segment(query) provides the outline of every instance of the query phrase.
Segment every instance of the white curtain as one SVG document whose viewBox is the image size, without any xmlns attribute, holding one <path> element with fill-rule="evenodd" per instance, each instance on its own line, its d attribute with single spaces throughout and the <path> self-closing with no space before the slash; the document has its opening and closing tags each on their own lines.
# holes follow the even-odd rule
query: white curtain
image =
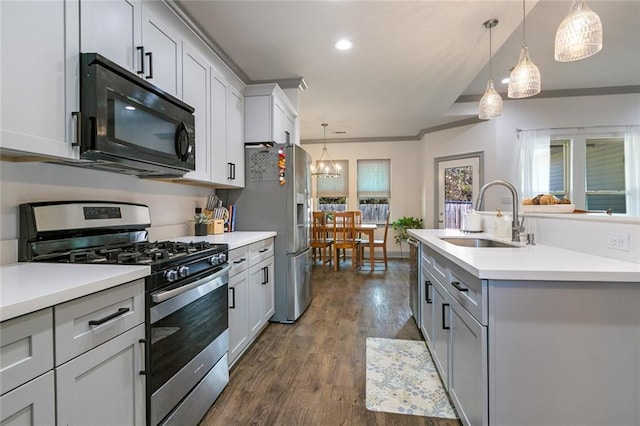
<svg viewBox="0 0 640 426">
<path fill-rule="evenodd" d="M 640 216 L 640 126 L 630 126 L 625 128 L 624 143 L 625 173 L 626 207 L 626 211 L 628 215 L 636 216 Z"/>
<path fill-rule="evenodd" d="M 550 162 L 550 129 L 539 129 L 537 130 L 523 130 L 518 133 L 518 137 L 520 146 L 518 161 L 518 188 L 521 198 L 528 197 L 533 197 L 538 194 L 545 194 L 549 192 Z"/>
</svg>

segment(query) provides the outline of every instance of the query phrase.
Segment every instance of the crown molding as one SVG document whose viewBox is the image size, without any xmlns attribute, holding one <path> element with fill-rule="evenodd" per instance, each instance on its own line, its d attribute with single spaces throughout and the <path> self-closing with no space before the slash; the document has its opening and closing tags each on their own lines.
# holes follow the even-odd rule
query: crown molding
<svg viewBox="0 0 640 426">
<path fill-rule="evenodd" d="M 556 98 L 561 97 L 598 96 L 603 95 L 631 94 L 636 93 L 640 93 L 640 85 L 628 85 L 626 86 L 615 86 L 591 88 L 563 89 L 553 90 L 546 90 L 542 91 L 538 94 L 526 99 Z M 455 101 L 455 103 L 479 102 L 483 95 L 484 94 L 474 94 L 472 95 L 460 95 Z M 504 101 L 508 101 L 523 100 L 508 98 L 507 93 L 500 93 Z"/>
</svg>

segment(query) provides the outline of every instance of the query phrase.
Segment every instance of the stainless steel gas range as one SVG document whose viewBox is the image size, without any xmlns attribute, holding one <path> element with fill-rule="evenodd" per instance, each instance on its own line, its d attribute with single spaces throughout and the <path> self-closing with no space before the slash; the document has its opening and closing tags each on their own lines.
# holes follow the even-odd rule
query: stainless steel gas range
<svg viewBox="0 0 640 426">
<path fill-rule="evenodd" d="M 147 407 L 147 424 L 154 424 L 196 425 L 206 413 L 228 382 L 228 273 L 231 268 L 227 262 L 228 246 L 224 244 L 210 244 L 206 242 L 175 242 L 169 241 L 149 242 L 146 228 L 150 226 L 150 212 L 147 206 L 138 204 L 94 201 L 67 201 L 20 204 L 19 261 L 103 264 L 142 264 L 151 266 L 151 274 L 145 280 L 146 318 L 146 337 L 145 341 L 146 369 L 140 373 L 146 375 Z M 116 309 L 114 318 L 120 313 Z"/>
</svg>

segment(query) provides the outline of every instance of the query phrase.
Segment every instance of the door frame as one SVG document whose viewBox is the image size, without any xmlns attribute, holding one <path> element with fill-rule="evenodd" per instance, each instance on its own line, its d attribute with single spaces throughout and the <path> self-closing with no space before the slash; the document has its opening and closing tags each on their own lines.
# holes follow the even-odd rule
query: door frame
<svg viewBox="0 0 640 426">
<path fill-rule="evenodd" d="M 455 160 L 467 159 L 474 158 L 478 158 L 479 167 L 478 174 L 479 178 L 478 187 L 480 188 L 484 183 L 484 151 L 473 152 L 441 157 L 434 157 L 434 220 L 433 224 L 435 229 L 439 228 L 438 218 L 439 220 L 439 201 L 440 197 L 439 182 L 439 175 L 440 163 Z M 473 195 L 477 197 L 477 194 Z"/>
</svg>

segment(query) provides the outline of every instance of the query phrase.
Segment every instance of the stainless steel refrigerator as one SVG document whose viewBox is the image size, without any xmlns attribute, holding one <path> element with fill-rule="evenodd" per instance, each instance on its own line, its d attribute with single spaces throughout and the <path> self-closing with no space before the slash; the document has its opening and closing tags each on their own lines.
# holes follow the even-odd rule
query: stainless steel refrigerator
<svg viewBox="0 0 640 426">
<path fill-rule="evenodd" d="M 236 231 L 257 231 L 272 230 L 277 232 L 274 245 L 275 267 L 275 312 L 271 321 L 290 323 L 298 319 L 310 304 L 312 298 L 311 285 L 311 250 L 309 246 L 309 222 L 311 203 L 311 194 L 310 157 L 300 146 L 289 144 L 277 144 L 272 147 L 254 146 L 247 146 L 245 150 L 245 188 L 240 190 L 218 191 L 227 202 L 236 206 L 235 227 Z M 285 181 L 281 185 L 281 177 Z"/>
</svg>

